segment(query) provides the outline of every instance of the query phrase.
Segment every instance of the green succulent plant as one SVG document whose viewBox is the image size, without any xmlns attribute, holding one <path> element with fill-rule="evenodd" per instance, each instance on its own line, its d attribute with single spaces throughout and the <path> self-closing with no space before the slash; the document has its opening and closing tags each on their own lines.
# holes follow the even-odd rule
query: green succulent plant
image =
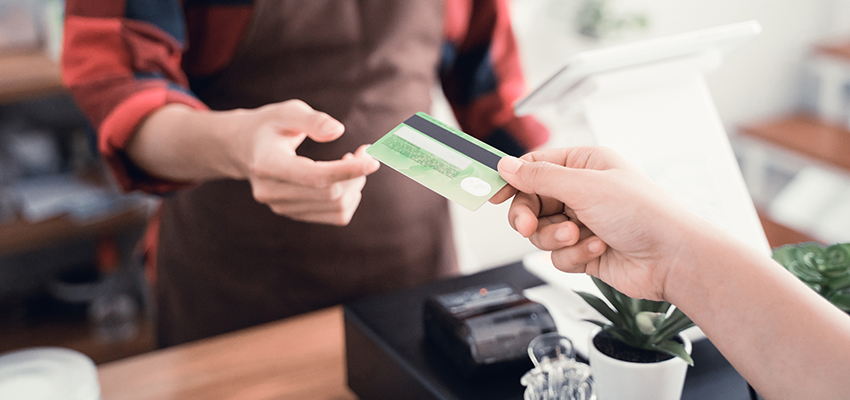
<svg viewBox="0 0 850 400">
<path fill-rule="evenodd" d="M 611 306 L 595 295 L 584 292 L 576 292 L 586 302 L 606 318 L 609 322 L 586 320 L 597 325 L 625 344 L 636 348 L 659 351 L 682 359 L 692 366 L 694 362 L 683 345 L 672 339 L 682 331 L 695 325 L 686 315 L 677 308 L 672 308 L 670 303 L 662 301 L 654 301 L 642 299 L 635 299 L 625 295 L 599 279 L 593 277 L 593 282 L 609 302 Z"/>
<path fill-rule="evenodd" d="M 783 246 L 773 249 L 773 259 L 783 266 L 803 282 L 820 294 L 829 301 L 846 312 L 850 312 L 850 243 L 835 244 L 828 246 L 824 246 L 818 243 L 803 243 Z"/>
</svg>

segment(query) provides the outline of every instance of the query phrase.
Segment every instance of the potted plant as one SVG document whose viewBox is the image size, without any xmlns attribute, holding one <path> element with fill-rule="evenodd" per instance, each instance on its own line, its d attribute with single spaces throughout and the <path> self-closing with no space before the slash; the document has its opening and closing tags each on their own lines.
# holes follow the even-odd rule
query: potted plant
<svg viewBox="0 0 850 400">
<path fill-rule="evenodd" d="M 809 242 L 782 246 L 773 250 L 773 258 L 803 282 L 841 309 L 850 314 L 850 243 L 841 243 L 828 246 Z"/>
<path fill-rule="evenodd" d="M 609 322 L 586 320 L 599 326 L 590 336 L 589 356 L 599 400 L 649 399 L 656 400 L 676 400 L 680 398 L 688 365 L 694 365 L 690 355 L 691 343 L 681 332 L 695 324 L 677 308 L 672 308 L 671 303 L 630 298 L 602 281 L 594 277 L 593 281 L 610 305 L 593 294 L 577 292 L 586 302 L 606 318 Z"/>
</svg>

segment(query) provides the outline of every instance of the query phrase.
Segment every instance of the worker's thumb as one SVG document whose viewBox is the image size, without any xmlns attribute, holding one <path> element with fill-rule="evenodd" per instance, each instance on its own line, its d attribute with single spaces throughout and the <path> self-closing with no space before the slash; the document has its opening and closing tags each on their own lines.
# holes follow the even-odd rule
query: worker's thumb
<svg viewBox="0 0 850 400">
<path fill-rule="evenodd" d="M 283 130 L 283 133 L 296 135 L 303 134 L 318 142 L 326 142 L 334 140 L 343 134 L 345 128 L 343 124 L 329 115 L 323 112 L 314 109 L 304 102 L 299 100 L 289 100 L 284 102 L 275 104 L 270 106 L 275 113 L 277 121 L 277 125 Z"/>
</svg>

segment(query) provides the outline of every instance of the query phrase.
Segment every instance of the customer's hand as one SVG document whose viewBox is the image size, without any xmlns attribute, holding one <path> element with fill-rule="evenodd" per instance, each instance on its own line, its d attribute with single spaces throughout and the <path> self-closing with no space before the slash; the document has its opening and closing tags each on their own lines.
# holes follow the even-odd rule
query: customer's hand
<svg viewBox="0 0 850 400">
<path fill-rule="evenodd" d="M 329 161 L 316 161 L 295 154 L 297 147 L 308 137 L 318 142 L 328 142 L 336 139 L 344 133 L 344 125 L 326 114 L 315 110 L 302 101 L 292 100 L 241 112 L 240 123 L 251 139 L 243 157 L 246 177 L 250 182 L 255 200 L 267 205 L 276 213 L 296 220 L 336 225 L 345 225 L 349 223 L 361 199 L 361 191 L 365 184 L 366 176 L 378 170 L 379 163 L 365 152 L 365 144 L 352 153 L 348 153 L 339 160 Z"/>
<path fill-rule="evenodd" d="M 498 193 L 490 202 L 501 203 L 516 193 L 508 214 L 510 225 L 540 249 L 552 251 L 552 263 L 563 271 L 589 274 L 600 278 L 629 296 L 658 300 L 664 299 L 664 285 L 668 275 L 682 261 L 687 261 L 688 241 L 700 236 L 683 234 L 705 223 L 666 193 L 649 178 L 610 149 L 602 148 L 579 147 L 532 152 L 520 158 L 506 157 L 498 163 L 499 173 L 510 185 Z"/>
</svg>

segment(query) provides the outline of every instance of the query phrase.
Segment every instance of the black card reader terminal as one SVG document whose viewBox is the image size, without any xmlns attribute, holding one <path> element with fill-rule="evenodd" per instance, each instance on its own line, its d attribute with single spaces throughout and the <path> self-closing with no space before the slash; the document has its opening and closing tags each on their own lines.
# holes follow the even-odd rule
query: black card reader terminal
<svg viewBox="0 0 850 400">
<path fill-rule="evenodd" d="M 541 304 L 531 301 L 508 284 L 492 284 L 429 297 L 424 304 L 423 316 L 427 339 L 467 377 L 476 377 L 491 371 L 509 368 L 511 364 L 528 364 L 527 347 L 530 341 L 539 335 L 557 330 L 553 319 L 546 308 Z"/>
</svg>

